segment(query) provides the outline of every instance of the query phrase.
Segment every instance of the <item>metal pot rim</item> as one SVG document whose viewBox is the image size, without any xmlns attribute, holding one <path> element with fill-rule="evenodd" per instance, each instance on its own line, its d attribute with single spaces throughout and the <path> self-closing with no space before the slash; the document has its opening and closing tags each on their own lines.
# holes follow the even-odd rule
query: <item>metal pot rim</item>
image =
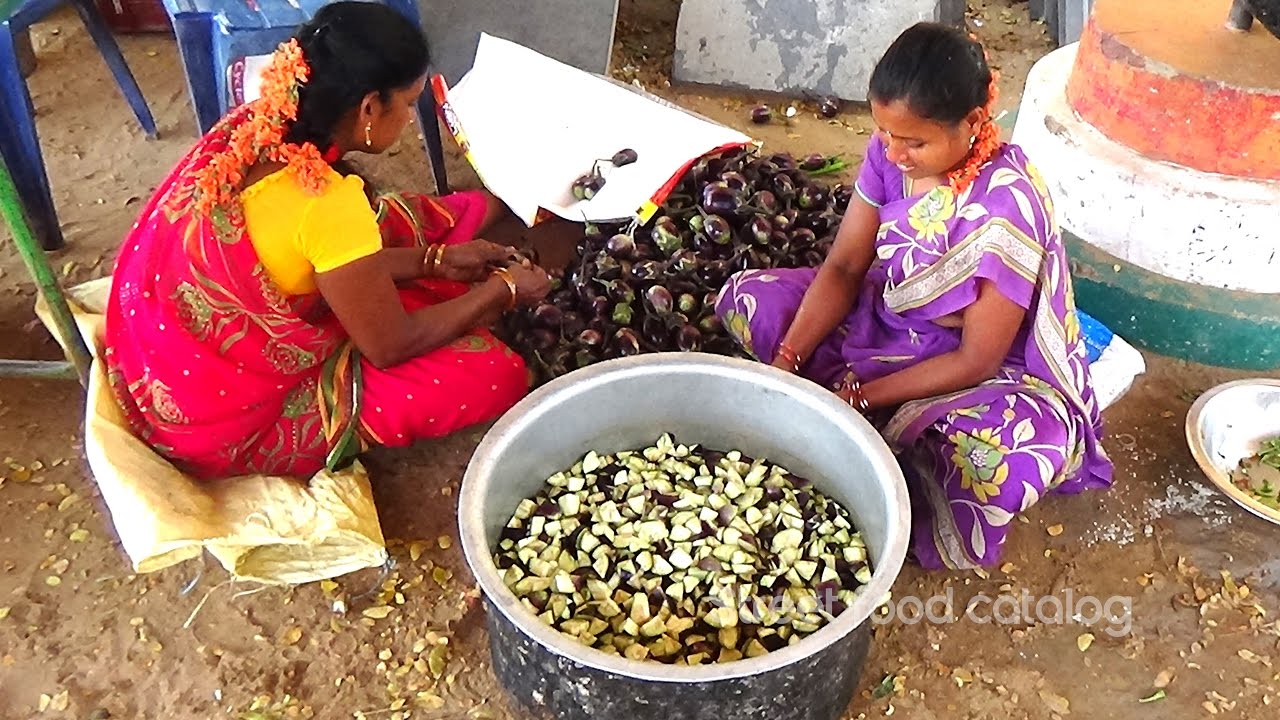
<svg viewBox="0 0 1280 720">
<path fill-rule="evenodd" d="M 1228 391 L 1247 387 L 1280 389 L 1280 379 L 1262 378 L 1250 378 L 1223 383 L 1212 388 L 1197 398 L 1188 412 L 1185 424 L 1185 435 L 1190 451 L 1203 473 L 1217 489 L 1239 505 L 1261 519 L 1280 525 L 1280 512 L 1263 504 L 1247 492 L 1240 489 L 1233 483 L 1229 472 L 1223 472 L 1213 459 L 1205 441 L 1205 431 L 1206 411 L 1215 399 Z"/>
<path fill-rule="evenodd" d="M 616 675 L 648 681 L 694 683 L 722 681 L 753 676 L 796 663 L 845 638 L 870 617 L 891 590 L 905 559 L 910 532 L 909 500 L 903 472 L 891 450 L 868 421 L 821 386 L 765 364 L 704 353 L 654 353 L 600 363 L 565 375 L 531 393 L 493 425 L 477 448 L 465 472 L 459 499 L 459 534 L 467 562 L 487 600 L 512 623 L 548 650 L 573 662 Z M 860 590 L 858 599 L 833 622 L 797 644 L 760 657 L 691 668 L 613 656 L 581 645 L 537 620 L 502 582 L 481 523 L 473 519 L 483 517 L 483 504 L 493 467 L 512 437 L 527 426 L 541 422 L 552 407 L 544 402 L 551 396 L 572 396 L 621 379 L 669 372 L 673 360 L 678 360 L 680 370 L 734 377 L 765 386 L 816 408 L 825 408 L 846 434 L 870 436 L 881 443 L 868 459 L 891 486 L 888 495 L 893 510 L 887 522 L 888 542 L 884 553 L 876 559 L 872 581 Z"/>
</svg>

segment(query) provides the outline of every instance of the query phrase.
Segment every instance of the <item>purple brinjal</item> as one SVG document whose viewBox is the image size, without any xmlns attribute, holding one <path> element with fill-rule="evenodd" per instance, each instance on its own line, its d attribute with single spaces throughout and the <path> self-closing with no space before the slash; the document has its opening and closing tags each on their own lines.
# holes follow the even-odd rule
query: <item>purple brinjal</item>
<svg viewBox="0 0 1280 720">
<path fill-rule="evenodd" d="M 707 186 L 703 193 L 701 206 L 706 212 L 718 215 L 733 215 L 742 207 L 743 199 L 740 194 L 723 184 Z"/>
<path fill-rule="evenodd" d="M 816 236 L 814 232 L 806 228 L 800 228 L 793 230 L 790 234 L 790 243 L 791 247 L 798 251 L 811 249 L 816 241 Z"/>
<path fill-rule="evenodd" d="M 818 107 L 820 114 L 829 119 L 834 118 L 840 114 L 842 106 L 841 100 L 837 97 L 833 95 L 824 95 L 818 99 Z"/>
<path fill-rule="evenodd" d="M 544 328 L 553 329 L 557 329 L 561 326 L 563 319 L 563 313 L 561 309 L 554 304 L 544 302 L 538 306 L 534 312 L 534 318 L 536 322 Z"/>
<path fill-rule="evenodd" d="M 647 315 L 642 322 L 641 331 L 646 342 L 653 346 L 661 348 L 666 344 L 667 338 L 667 326 L 663 319 L 653 315 Z"/>
<path fill-rule="evenodd" d="M 571 188 L 573 196 L 577 199 L 590 201 L 604 186 L 605 182 L 604 176 L 594 173 L 581 176 L 575 180 Z"/>
<path fill-rule="evenodd" d="M 813 210 L 820 211 L 826 209 L 828 200 L 827 192 L 821 187 L 814 185 L 806 185 L 800 189 L 796 199 L 798 207 L 805 210 Z"/>
<path fill-rule="evenodd" d="M 694 251 L 687 249 L 682 249 L 677 251 L 672 255 L 668 264 L 668 269 L 673 272 L 680 274 L 688 273 L 697 269 L 699 261 L 697 255 Z"/>
<path fill-rule="evenodd" d="M 666 287 L 660 285 L 656 285 L 646 290 L 645 295 L 646 302 L 651 310 L 656 314 L 660 316 L 666 315 L 672 312 L 674 305 L 674 301 L 672 295 Z"/>
<path fill-rule="evenodd" d="M 676 347 L 680 350 L 686 352 L 695 352 L 701 349 L 702 339 L 701 334 L 697 328 L 691 325 L 685 324 L 676 330 L 674 337 Z"/>
<path fill-rule="evenodd" d="M 664 254 L 669 256 L 682 247 L 683 241 L 679 227 L 673 218 L 665 216 L 656 220 L 651 235 L 653 241 Z"/>
<path fill-rule="evenodd" d="M 612 158 L 611 161 L 614 166 L 621 167 L 635 163 L 638 159 L 638 153 L 633 149 L 628 148 L 617 152 Z"/>
<path fill-rule="evenodd" d="M 798 163 L 798 167 L 805 171 L 817 171 L 824 167 L 827 163 L 827 159 L 824 155 L 815 153 L 807 156 Z"/>
<path fill-rule="evenodd" d="M 772 111 L 770 107 L 766 105 L 759 105 L 752 108 L 750 115 L 752 122 L 756 124 L 766 124 L 770 122 L 772 118 Z"/>
<path fill-rule="evenodd" d="M 595 295 L 588 304 L 588 308 L 590 313 L 590 317 L 595 318 L 603 318 L 607 316 L 611 309 L 611 305 L 609 298 L 604 295 Z"/>
<path fill-rule="evenodd" d="M 750 186 L 746 178 L 741 173 L 730 171 L 721 175 L 720 179 L 728 187 L 738 193 L 744 193 Z"/>
<path fill-rule="evenodd" d="M 732 227 L 726 219 L 717 215 L 713 215 L 705 218 L 704 231 L 709 240 L 718 245 L 726 245 L 732 242 Z"/>
<path fill-rule="evenodd" d="M 852 199 L 855 191 L 853 186 L 844 184 L 839 184 L 832 191 L 832 199 L 836 212 L 842 214 L 847 211 L 848 206 Z"/>
<path fill-rule="evenodd" d="M 772 191 L 766 190 L 761 190 L 753 194 L 749 202 L 753 209 L 760 211 L 768 215 L 775 215 L 779 210 L 780 205 L 777 197 Z"/>
<path fill-rule="evenodd" d="M 789 170 L 797 168 L 795 159 L 792 155 L 785 153 L 779 153 L 771 156 L 767 159 L 781 170 Z"/>
<path fill-rule="evenodd" d="M 629 328 L 622 328 L 616 332 L 613 339 L 614 341 L 615 349 L 620 356 L 627 356 L 638 355 L 640 352 L 640 345 L 639 340 L 634 331 Z"/>
<path fill-rule="evenodd" d="M 773 190 L 781 201 L 785 204 L 795 195 L 795 183 L 788 174 L 780 173 L 772 179 Z"/>
<path fill-rule="evenodd" d="M 620 233 L 612 236 L 607 242 L 605 247 L 607 252 L 614 257 L 620 260 L 628 260 L 634 257 L 636 250 L 636 244 L 632 236 L 624 233 Z"/>
<path fill-rule="evenodd" d="M 659 279 L 665 274 L 666 270 L 664 263 L 654 260 L 648 260 L 635 263 L 631 266 L 630 277 L 635 280 L 642 282 L 651 282 Z"/>
<path fill-rule="evenodd" d="M 767 245 L 770 240 L 770 236 L 773 230 L 771 223 L 767 218 L 757 216 L 750 221 L 746 227 L 746 233 L 752 242 L 761 245 Z"/>
<path fill-rule="evenodd" d="M 704 317 L 699 321 L 698 325 L 700 329 L 704 334 L 713 335 L 719 335 L 723 330 L 723 325 L 716 314 L 711 314 Z"/>
</svg>

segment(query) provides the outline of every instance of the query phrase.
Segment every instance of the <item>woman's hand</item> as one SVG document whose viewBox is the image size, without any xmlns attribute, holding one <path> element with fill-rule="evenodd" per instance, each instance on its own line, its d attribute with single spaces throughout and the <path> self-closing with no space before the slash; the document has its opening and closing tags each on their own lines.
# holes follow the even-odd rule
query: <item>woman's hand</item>
<svg viewBox="0 0 1280 720">
<path fill-rule="evenodd" d="M 775 356 L 773 360 L 770 364 L 774 367 L 785 371 L 794 374 L 796 370 L 793 364 L 784 358 L 780 354 Z"/>
<path fill-rule="evenodd" d="M 528 305 L 535 305 L 541 302 L 548 294 L 551 288 L 551 278 L 546 271 L 535 265 L 511 264 L 506 269 L 516 286 L 516 301 L 521 304 Z"/>
<path fill-rule="evenodd" d="M 790 326 L 786 330 L 782 340 L 797 352 L 798 357 L 808 357 L 838 326 L 848 315 L 856 302 L 866 275 L 875 257 L 875 244 L 879 221 L 879 210 L 855 196 L 845 215 L 830 253 L 819 269 L 814 280 L 807 290 Z M 774 357 L 772 364 L 793 373 L 794 367 L 786 357 Z"/>
<path fill-rule="evenodd" d="M 470 283 L 481 281 L 486 277 L 491 265 L 502 264 L 516 252 L 515 248 L 502 246 L 482 239 L 478 239 L 463 244 L 446 246 L 433 276 L 454 281 Z"/>
</svg>

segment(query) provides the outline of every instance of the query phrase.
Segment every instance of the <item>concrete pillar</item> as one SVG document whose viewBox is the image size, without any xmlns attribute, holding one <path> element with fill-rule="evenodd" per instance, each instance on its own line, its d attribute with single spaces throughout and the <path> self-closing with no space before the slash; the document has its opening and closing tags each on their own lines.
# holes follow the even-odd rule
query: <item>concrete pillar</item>
<svg viewBox="0 0 1280 720">
<path fill-rule="evenodd" d="M 1235 33 L 1224 26 L 1232 0 L 1165 0 L 1161 3 L 1134 3 L 1130 0 L 1097 0 L 1080 42 L 1061 48 L 1037 63 L 1029 76 L 1013 137 L 1040 169 L 1048 185 L 1070 250 L 1079 306 L 1140 347 L 1207 364 L 1267 370 L 1280 368 L 1280 259 L 1274 227 L 1280 200 L 1280 87 L 1280 43 L 1265 32 Z"/>
<path fill-rule="evenodd" d="M 901 31 L 921 20 L 941 21 L 954 16 L 957 5 L 949 0 L 731 0 L 683 0 L 678 23 L 673 73 L 675 81 L 781 93 L 786 95 L 829 94 L 848 100 L 865 101 L 870 73 L 883 52 Z"/>
</svg>

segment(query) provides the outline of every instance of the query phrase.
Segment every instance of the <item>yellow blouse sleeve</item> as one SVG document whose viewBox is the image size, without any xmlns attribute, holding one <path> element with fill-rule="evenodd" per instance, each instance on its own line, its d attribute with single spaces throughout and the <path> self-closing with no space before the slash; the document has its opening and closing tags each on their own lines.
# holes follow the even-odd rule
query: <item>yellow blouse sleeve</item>
<svg viewBox="0 0 1280 720">
<path fill-rule="evenodd" d="M 336 183 L 321 197 L 312 200 L 302 216 L 298 238 L 300 251 L 317 273 L 324 273 L 378 252 L 382 247 L 382 240 L 376 216 L 364 192 L 364 183 L 359 177 L 347 176 Z"/>
</svg>

